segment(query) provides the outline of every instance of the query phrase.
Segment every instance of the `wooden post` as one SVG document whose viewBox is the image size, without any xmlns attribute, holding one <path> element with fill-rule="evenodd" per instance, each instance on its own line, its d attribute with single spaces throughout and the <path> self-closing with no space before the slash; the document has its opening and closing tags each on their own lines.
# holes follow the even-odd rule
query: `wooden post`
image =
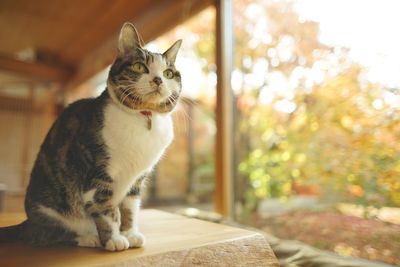
<svg viewBox="0 0 400 267">
<path fill-rule="evenodd" d="M 32 138 L 32 121 L 35 115 L 34 113 L 35 91 L 34 84 L 29 82 L 29 95 L 28 93 L 29 106 L 25 108 L 25 112 L 24 116 L 25 116 L 24 130 L 22 144 L 21 156 L 20 177 L 20 188 L 24 189 L 29 182 L 29 178 L 30 171 L 29 166 L 29 160 L 30 152 L 32 144 L 31 142 Z"/>
<path fill-rule="evenodd" d="M 232 12 L 232 0 L 218 0 L 216 3 L 216 43 L 217 81 L 216 120 L 217 129 L 216 140 L 216 169 L 215 192 L 215 210 L 222 215 L 229 217 L 233 217 L 233 206 L 234 202 L 233 189 L 233 146 L 232 95 L 231 87 L 230 83 L 231 79 L 233 50 L 233 35 Z"/>
</svg>

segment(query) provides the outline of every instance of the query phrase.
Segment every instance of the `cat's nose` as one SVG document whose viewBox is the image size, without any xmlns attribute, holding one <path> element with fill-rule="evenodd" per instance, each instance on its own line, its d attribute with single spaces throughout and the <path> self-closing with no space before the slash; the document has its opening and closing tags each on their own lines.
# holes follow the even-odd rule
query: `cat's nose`
<svg viewBox="0 0 400 267">
<path fill-rule="evenodd" d="M 162 85 L 162 79 L 160 77 L 156 76 L 157 77 L 154 77 L 153 81 L 158 87 L 161 83 Z"/>
</svg>

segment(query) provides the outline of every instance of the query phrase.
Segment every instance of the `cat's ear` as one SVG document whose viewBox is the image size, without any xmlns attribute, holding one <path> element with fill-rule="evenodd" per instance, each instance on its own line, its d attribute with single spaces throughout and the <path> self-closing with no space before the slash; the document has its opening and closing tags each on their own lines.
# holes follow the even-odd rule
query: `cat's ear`
<svg viewBox="0 0 400 267">
<path fill-rule="evenodd" d="M 124 55 L 128 53 L 133 51 L 136 48 L 141 48 L 141 39 L 136 29 L 132 23 L 126 22 L 123 26 L 120 32 L 118 44 L 118 50 L 120 55 Z"/>
<path fill-rule="evenodd" d="M 168 50 L 163 53 L 163 55 L 166 59 L 168 61 L 172 63 L 174 63 L 176 59 L 176 57 L 182 42 L 182 40 L 179 40 L 175 42 Z"/>
</svg>

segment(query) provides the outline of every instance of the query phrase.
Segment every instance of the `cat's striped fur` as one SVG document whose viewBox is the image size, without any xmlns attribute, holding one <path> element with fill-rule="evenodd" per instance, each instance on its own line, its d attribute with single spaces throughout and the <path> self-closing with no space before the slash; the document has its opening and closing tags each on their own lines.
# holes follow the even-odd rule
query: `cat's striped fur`
<svg viewBox="0 0 400 267">
<path fill-rule="evenodd" d="M 25 206 L 28 219 L 20 225 L 13 227 L 0 229 L 0 239 L 19 239 L 35 245 L 44 246 L 58 244 L 71 244 L 94 247 L 101 246 L 112 251 L 142 246 L 145 238 L 139 231 L 137 222 L 140 205 L 140 193 L 143 181 L 158 161 L 173 138 L 173 129 L 170 113 L 175 106 L 181 91 L 181 77 L 174 64 L 181 41 L 177 42 L 163 54 L 149 52 L 143 48 L 136 30 L 132 24 L 126 23 L 122 28 L 118 44 L 118 55 L 110 70 L 106 90 L 97 98 L 80 100 L 67 107 L 51 128 L 42 145 L 33 168 L 26 196 Z M 151 112 L 151 117 L 143 115 L 142 111 Z M 152 127 L 147 127 L 150 118 Z"/>
</svg>

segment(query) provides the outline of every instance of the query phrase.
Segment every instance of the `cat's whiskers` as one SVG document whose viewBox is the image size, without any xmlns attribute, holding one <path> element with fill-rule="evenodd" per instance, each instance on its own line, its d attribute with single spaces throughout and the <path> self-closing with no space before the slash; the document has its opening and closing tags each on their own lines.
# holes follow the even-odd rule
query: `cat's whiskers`
<svg viewBox="0 0 400 267">
<path fill-rule="evenodd" d="M 129 98 L 132 100 L 133 100 L 134 103 L 132 104 L 136 105 L 136 99 L 138 102 L 138 98 L 133 91 L 129 91 L 131 92 L 128 92 L 128 95 L 127 93 L 123 99 L 122 99 L 121 103 L 124 104 L 124 102 L 126 99 L 128 97 L 133 95 L 133 99 Z"/>
<path fill-rule="evenodd" d="M 181 109 L 183 113 L 188 120 L 193 121 L 193 120 L 186 111 L 184 107 Z M 185 103 L 189 106 L 192 104 Z"/>
<path fill-rule="evenodd" d="M 185 98 L 184 97 L 180 98 L 180 100 L 181 101 L 189 105 L 191 105 L 195 106 L 196 104 L 197 103 L 193 100 L 189 98 Z"/>
<path fill-rule="evenodd" d="M 199 108 L 200 104 L 193 100 L 188 98 L 180 98 L 179 100 L 188 105 L 191 105 L 192 106 L 194 110 L 201 112 L 204 112 Z"/>
<path fill-rule="evenodd" d="M 120 96 L 119 99 L 121 102 L 122 103 L 124 103 L 125 98 L 132 92 L 128 92 L 128 93 L 126 92 L 130 89 L 128 88 L 123 88 Z"/>
<path fill-rule="evenodd" d="M 183 130 L 184 133 L 188 133 L 187 128 L 187 123 L 186 119 L 187 115 L 184 109 L 184 107 L 181 107 L 182 111 L 183 112 L 178 112 L 179 115 L 177 117 L 178 121 L 181 121 L 176 125 L 180 125 L 178 127 L 181 125 L 183 125 L 183 129 L 181 128 L 178 129 L 181 131 Z M 172 95 L 171 94 L 168 98 L 168 101 L 170 101 L 171 105 L 177 105 L 179 100 Z M 180 123 L 182 122 L 183 120 L 183 123 Z"/>
</svg>

